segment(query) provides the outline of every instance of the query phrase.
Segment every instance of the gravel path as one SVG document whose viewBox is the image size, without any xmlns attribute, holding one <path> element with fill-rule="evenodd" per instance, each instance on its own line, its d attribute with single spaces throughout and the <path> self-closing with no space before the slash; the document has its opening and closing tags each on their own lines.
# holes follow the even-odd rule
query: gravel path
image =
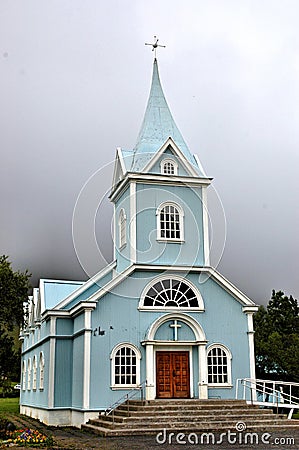
<svg viewBox="0 0 299 450">
<path fill-rule="evenodd" d="M 263 432 L 258 433 L 258 443 L 251 444 L 250 441 L 245 445 L 245 431 L 236 437 L 238 441 L 234 443 L 235 436 L 231 435 L 230 439 L 231 443 L 228 443 L 227 436 L 222 439 L 222 443 L 218 442 L 220 439 L 219 433 L 215 434 L 215 443 L 207 443 L 206 437 L 204 443 L 200 442 L 200 435 L 198 435 L 199 443 L 194 442 L 196 438 L 194 435 L 178 436 L 172 436 L 168 433 L 165 440 L 163 434 L 160 435 L 160 443 L 158 443 L 155 436 L 144 436 L 122 437 L 104 438 L 87 432 L 72 428 L 64 428 L 48 427 L 38 421 L 24 416 L 14 415 L 10 415 L 9 418 L 17 427 L 37 429 L 48 436 L 52 435 L 56 444 L 52 449 L 86 450 L 90 449 L 117 450 L 136 450 L 165 449 L 169 450 L 182 448 L 190 450 L 195 449 L 218 450 L 216 449 L 227 450 L 235 449 L 242 450 L 252 449 L 259 450 L 269 450 L 269 448 L 280 450 L 299 450 L 299 422 L 298 429 L 283 430 L 274 432 L 269 432 L 269 436 L 263 435 Z M 265 443 L 261 442 L 264 437 Z M 181 442 L 177 443 L 176 438 Z M 189 441 L 193 442 L 192 445 Z"/>
</svg>

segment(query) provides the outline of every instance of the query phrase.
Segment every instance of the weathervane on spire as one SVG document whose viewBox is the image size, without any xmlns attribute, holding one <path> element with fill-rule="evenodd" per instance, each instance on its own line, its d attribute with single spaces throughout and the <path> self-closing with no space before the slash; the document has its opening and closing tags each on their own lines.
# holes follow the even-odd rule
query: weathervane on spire
<svg viewBox="0 0 299 450">
<path fill-rule="evenodd" d="M 163 45 L 159 45 L 158 43 L 159 39 L 158 40 L 157 36 L 154 36 L 154 38 L 155 42 L 153 44 L 149 43 L 145 43 L 145 45 L 149 45 L 152 46 L 152 51 L 155 51 L 155 60 L 156 58 L 156 53 L 157 47 L 161 47 L 165 48 L 167 46 Z"/>
</svg>

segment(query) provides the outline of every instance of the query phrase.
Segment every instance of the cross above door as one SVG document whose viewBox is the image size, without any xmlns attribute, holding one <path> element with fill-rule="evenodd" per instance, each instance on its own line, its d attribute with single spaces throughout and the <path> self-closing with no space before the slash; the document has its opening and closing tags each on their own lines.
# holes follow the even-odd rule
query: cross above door
<svg viewBox="0 0 299 450">
<path fill-rule="evenodd" d="M 177 320 L 176 319 L 172 322 L 174 323 L 169 325 L 169 326 L 174 329 L 174 341 L 178 341 L 178 329 L 181 328 L 181 325 L 179 325 Z"/>
</svg>

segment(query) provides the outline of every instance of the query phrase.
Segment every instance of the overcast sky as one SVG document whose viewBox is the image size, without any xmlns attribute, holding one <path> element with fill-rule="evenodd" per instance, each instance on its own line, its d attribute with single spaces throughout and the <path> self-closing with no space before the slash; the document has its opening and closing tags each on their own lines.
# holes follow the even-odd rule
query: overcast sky
<svg viewBox="0 0 299 450">
<path fill-rule="evenodd" d="M 166 47 L 158 52 L 159 69 L 164 92 L 173 115 L 191 151 L 199 156 L 207 174 L 214 179 L 210 196 L 215 264 L 221 272 L 257 303 L 267 303 L 272 289 L 281 290 L 298 298 L 299 212 L 298 208 L 299 170 L 299 2 L 295 0 L 210 1 L 198 0 L 105 0 L 0 0 L 0 163 L 1 215 L 0 254 L 9 254 L 15 269 L 30 270 L 34 286 L 39 278 L 84 279 L 96 272 L 112 258 L 111 220 L 112 210 L 107 198 L 112 179 L 113 163 L 116 147 L 132 149 L 136 142 L 150 88 L 153 54 L 144 42 L 152 42 L 155 33 Z M 224 213 L 216 200 L 215 191 L 220 196 Z M 73 213 L 75 238 L 73 243 L 72 230 Z M 224 239 L 224 252 L 218 264 Z"/>
</svg>

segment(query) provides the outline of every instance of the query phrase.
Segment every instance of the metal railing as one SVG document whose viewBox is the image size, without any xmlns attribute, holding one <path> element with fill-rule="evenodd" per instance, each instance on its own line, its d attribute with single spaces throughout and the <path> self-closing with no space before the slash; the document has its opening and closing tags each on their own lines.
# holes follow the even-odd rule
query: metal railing
<svg viewBox="0 0 299 450">
<path fill-rule="evenodd" d="M 244 378 L 242 379 L 237 379 L 236 388 L 236 400 L 241 398 L 249 403 L 266 407 L 276 407 L 277 413 L 279 408 L 290 409 L 288 418 L 291 418 L 294 411 L 294 409 L 299 410 L 299 383 L 269 380 Z"/>
<path fill-rule="evenodd" d="M 131 389 L 130 392 L 125 394 L 116 401 L 104 411 L 104 415 L 107 416 L 111 414 L 112 416 L 113 424 L 114 422 L 114 412 L 116 408 L 122 404 L 127 403 L 127 412 L 129 416 L 129 411 L 130 405 L 129 401 L 137 396 L 137 394 L 140 394 L 140 400 L 143 402 L 145 398 L 144 393 L 144 392 L 146 385 L 146 380 L 145 380 L 136 387 Z"/>
</svg>

